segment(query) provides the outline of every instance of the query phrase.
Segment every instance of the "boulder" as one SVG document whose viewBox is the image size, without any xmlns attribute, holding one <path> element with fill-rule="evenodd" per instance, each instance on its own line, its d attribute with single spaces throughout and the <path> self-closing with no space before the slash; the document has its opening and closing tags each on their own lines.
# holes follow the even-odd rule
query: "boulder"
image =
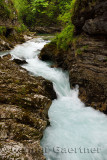
<svg viewBox="0 0 107 160">
<path fill-rule="evenodd" d="M 26 61 L 26 60 L 17 59 L 13 59 L 14 62 L 20 65 L 28 63 Z"/>
</svg>

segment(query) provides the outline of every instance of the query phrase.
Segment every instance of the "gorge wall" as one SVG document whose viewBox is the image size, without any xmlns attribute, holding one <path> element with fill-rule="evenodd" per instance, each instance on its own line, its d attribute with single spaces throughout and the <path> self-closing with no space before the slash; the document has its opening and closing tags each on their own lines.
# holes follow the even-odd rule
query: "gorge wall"
<svg viewBox="0 0 107 160">
<path fill-rule="evenodd" d="M 1 160 L 20 159 L 31 159 L 42 160 L 46 159 L 44 158 L 42 149 L 40 145 L 40 141 L 43 135 L 43 132 L 46 127 L 48 123 L 48 110 L 52 102 L 52 100 L 56 98 L 56 93 L 54 92 L 52 83 L 47 80 L 43 79 L 42 77 L 38 77 L 30 76 L 27 72 L 27 71 L 23 69 L 19 66 L 13 61 L 10 61 L 11 56 L 7 55 L 2 58 L 0 58 L 0 158 Z"/>
<path fill-rule="evenodd" d="M 105 113 L 107 113 L 107 2 L 106 0 L 100 1 L 102 0 L 76 0 L 73 11 L 73 15 L 71 19 L 72 22 L 75 27 L 74 33 L 74 37 L 72 43 L 68 46 L 68 50 L 66 51 L 57 48 L 56 44 L 54 41 L 44 47 L 41 53 L 40 58 L 43 60 L 52 60 L 56 63 L 58 67 L 61 67 L 69 71 L 71 88 L 72 87 L 74 87 L 77 83 L 79 86 L 79 96 L 84 103 L 88 106 L 90 106 L 90 105 L 94 108 L 99 110 Z"/>
</svg>

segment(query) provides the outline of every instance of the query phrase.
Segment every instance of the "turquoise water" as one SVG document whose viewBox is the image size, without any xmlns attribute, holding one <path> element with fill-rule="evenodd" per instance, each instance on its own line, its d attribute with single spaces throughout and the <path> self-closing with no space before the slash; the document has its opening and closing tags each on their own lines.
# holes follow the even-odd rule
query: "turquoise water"
<svg viewBox="0 0 107 160">
<path fill-rule="evenodd" d="M 25 59 L 29 63 L 22 66 L 24 68 L 34 75 L 37 76 L 41 76 L 53 82 L 53 85 L 58 97 L 56 100 L 54 100 L 49 110 L 49 116 L 50 126 L 48 126 L 44 132 L 43 138 L 41 141 L 41 145 L 43 148 L 45 156 L 47 160 L 107 160 L 107 117 L 102 113 L 91 108 L 92 107 L 87 107 L 82 103 L 78 97 L 78 86 L 73 90 L 70 89 L 69 79 L 69 75 L 61 69 L 53 68 L 50 67 L 49 63 L 44 62 L 38 59 L 38 55 L 45 44 L 47 44 L 49 41 L 43 37 L 39 37 L 29 41 L 21 45 L 16 46 L 11 52 L 14 58 Z"/>
</svg>

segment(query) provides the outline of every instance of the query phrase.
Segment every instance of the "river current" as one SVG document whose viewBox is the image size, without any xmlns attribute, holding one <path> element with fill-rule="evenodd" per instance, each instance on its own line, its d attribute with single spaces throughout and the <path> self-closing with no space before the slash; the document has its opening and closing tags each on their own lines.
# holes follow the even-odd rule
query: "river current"
<svg viewBox="0 0 107 160">
<path fill-rule="evenodd" d="M 70 89 L 69 76 L 67 72 L 65 72 L 61 69 L 55 68 L 51 68 L 51 64 L 48 62 L 44 62 L 38 59 L 38 55 L 45 44 L 49 43 L 49 41 L 43 37 L 37 37 L 39 38 L 32 39 L 21 45 L 17 45 L 11 52 L 13 58 L 24 59 L 28 62 L 22 66 L 22 67 L 29 71 L 29 72 L 35 76 L 41 76 L 51 81 L 52 82 L 58 98 L 53 101 L 48 113 L 49 116 L 50 126 L 48 126 L 44 132 L 44 135 L 41 141 L 41 145 L 43 148 L 45 156 L 47 160 L 107 160 L 107 116 L 97 111 L 90 107 L 85 107 L 78 97 L 78 85 L 72 90 Z"/>
</svg>

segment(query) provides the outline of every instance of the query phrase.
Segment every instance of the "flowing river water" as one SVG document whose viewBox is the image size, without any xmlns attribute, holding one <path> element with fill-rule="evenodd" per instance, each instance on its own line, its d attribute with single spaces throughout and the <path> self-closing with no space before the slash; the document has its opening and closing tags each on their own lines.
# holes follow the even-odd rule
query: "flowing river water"
<svg viewBox="0 0 107 160">
<path fill-rule="evenodd" d="M 41 143 L 42 148 L 43 146 L 44 154 L 47 160 L 107 160 L 107 116 L 100 112 L 95 110 L 90 107 L 85 107 L 78 97 L 78 86 L 73 90 L 70 89 L 69 76 L 67 73 L 60 69 L 56 68 L 51 68 L 50 63 L 39 60 L 38 55 L 45 44 L 50 41 L 43 38 L 45 37 L 38 37 L 38 38 L 30 40 L 25 43 L 21 45 L 17 45 L 11 52 L 13 58 L 26 59 L 27 63 L 22 66 L 24 68 L 34 75 L 37 76 L 41 76 L 53 82 L 53 85 L 58 97 L 56 100 L 54 100 L 48 112 L 50 124 L 44 132 L 43 140 L 42 138 Z"/>
</svg>

